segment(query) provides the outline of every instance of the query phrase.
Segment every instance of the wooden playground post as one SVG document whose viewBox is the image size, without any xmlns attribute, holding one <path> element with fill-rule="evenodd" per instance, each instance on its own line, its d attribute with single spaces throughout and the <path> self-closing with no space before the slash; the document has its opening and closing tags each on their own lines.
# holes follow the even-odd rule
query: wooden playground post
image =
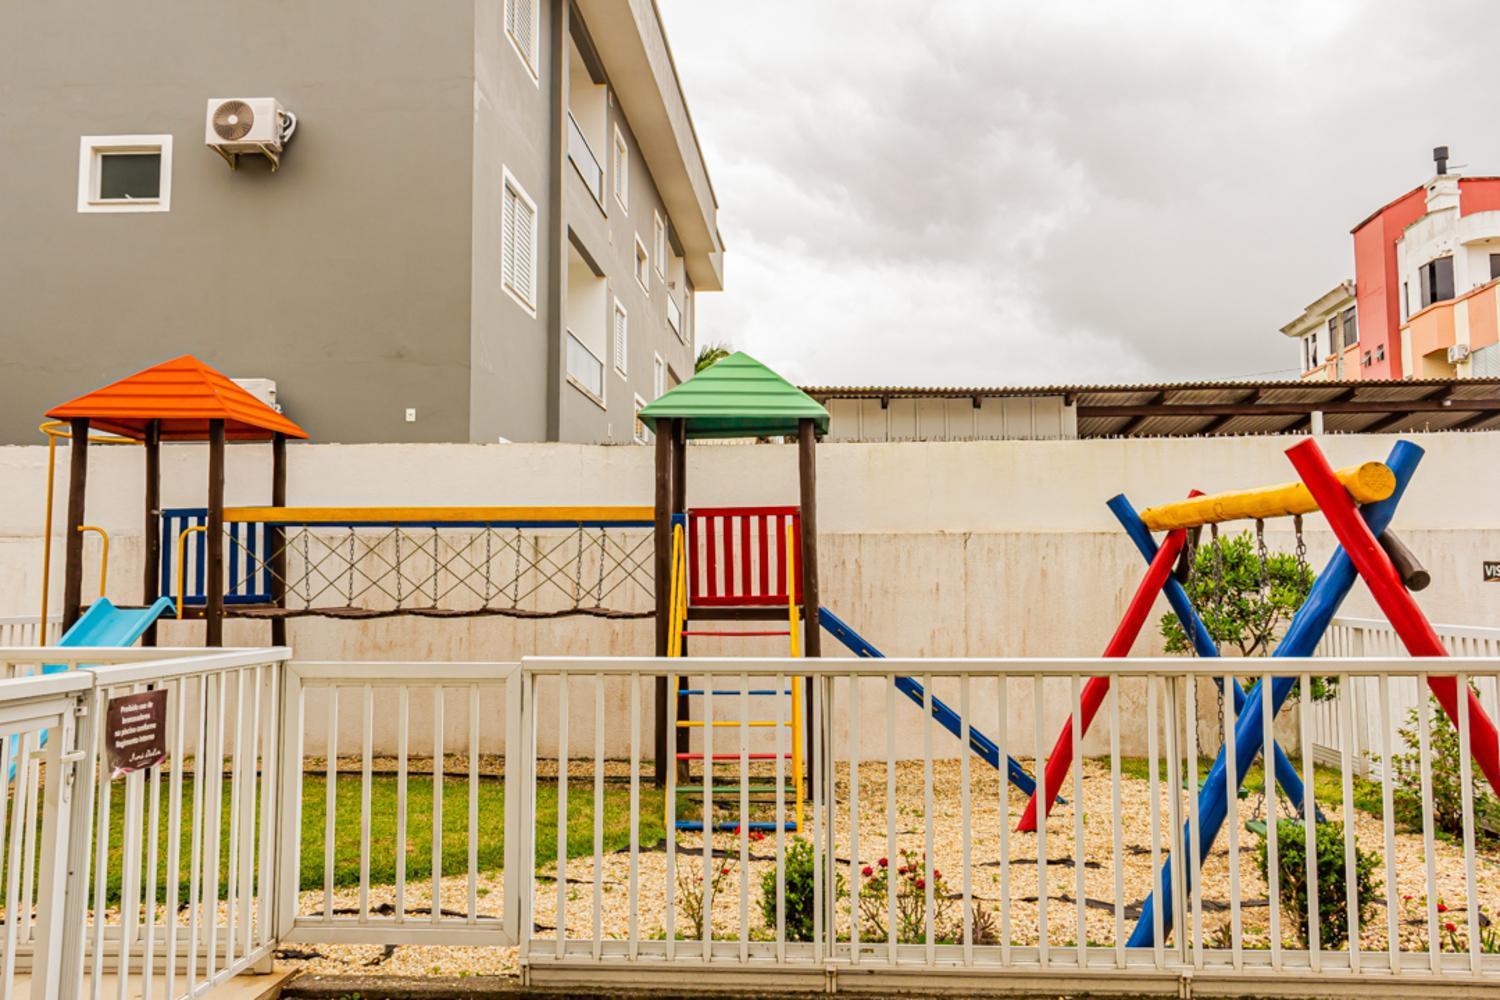
<svg viewBox="0 0 1500 1000">
<path fill-rule="evenodd" d="M 671 422 L 672 453 L 671 462 L 671 514 L 686 514 L 688 509 L 686 496 L 687 420 L 678 419 Z M 690 718 L 690 707 L 687 695 L 680 693 L 688 686 L 686 676 L 678 675 L 675 680 L 676 690 L 670 693 L 677 700 L 676 719 L 683 720 Z M 685 749 L 682 744 L 685 733 L 681 728 L 673 727 L 669 736 L 670 743 L 669 756 L 675 761 L 677 753 Z M 689 638 L 685 636 L 669 637 L 669 642 L 675 639 L 679 656 L 689 656 Z M 692 526 L 684 523 L 683 560 L 687 558 L 687 533 Z M 679 780 L 685 779 L 688 773 L 685 761 L 679 767 Z M 689 600 L 688 594 L 682 593 L 682 605 L 685 610 Z M 688 577 L 685 565 L 681 577 L 685 588 Z M 681 625 L 685 630 L 687 623 L 685 613 Z M 671 538 L 672 530 L 669 524 L 668 533 Z"/>
<path fill-rule="evenodd" d="M 80 618 L 83 551 L 83 537 L 79 529 L 84 522 L 87 470 L 89 418 L 75 418 L 70 421 L 70 467 L 67 518 L 65 530 L 65 564 L 62 631 L 66 632 Z"/>
<path fill-rule="evenodd" d="M 142 607 L 150 607 L 160 595 L 161 540 L 160 531 L 160 420 L 153 419 L 147 423 L 144 437 L 145 461 L 144 514 L 144 553 Z M 142 635 L 142 646 L 153 646 L 157 645 L 157 627 L 154 621 Z"/>
<path fill-rule="evenodd" d="M 670 622 L 671 530 L 671 504 L 673 493 L 674 442 L 678 420 L 664 420 L 657 422 L 655 446 L 654 546 L 655 656 L 667 657 Z M 658 788 L 666 785 L 669 750 L 667 727 L 668 709 L 668 679 L 664 676 L 656 678 L 654 703 L 655 711 L 654 783 Z"/>
<path fill-rule="evenodd" d="M 263 557 L 269 559 L 271 572 L 270 591 L 271 600 L 276 607 L 284 609 L 286 605 L 286 554 L 284 550 L 285 530 L 280 524 L 266 528 L 264 540 L 265 550 Z M 271 502 L 273 507 L 281 508 L 286 506 L 287 465 L 286 460 L 286 434 L 278 432 L 272 438 L 272 481 Z M 273 646 L 285 646 L 287 642 L 287 623 L 285 617 L 279 615 L 271 619 L 271 640 Z"/>
<path fill-rule="evenodd" d="M 205 562 L 205 591 L 206 647 L 223 646 L 223 600 L 224 596 L 223 557 L 225 434 L 225 423 L 223 419 L 216 418 L 209 421 L 209 441 Z"/>
<path fill-rule="evenodd" d="M 798 421 L 798 459 L 801 532 L 801 549 L 800 556 L 803 580 L 803 612 L 804 634 L 803 652 L 806 657 L 816 658 L 821 656 L 821 640 L 819 579 L 817 553 L 816 476 L 816 428 L 813 420 L 804 417 Z M 811 710 L 804 712 L 806 751 L 804 765 L 808 770 L 810 788 L 814 797 L 820 793 L 812 767 L 813 749 L 817 723 Z M 813 703 L 813 679 L 809 676 L 804 680 L 805 693 L 804 705 L 810 709 Z"/>
</svg>

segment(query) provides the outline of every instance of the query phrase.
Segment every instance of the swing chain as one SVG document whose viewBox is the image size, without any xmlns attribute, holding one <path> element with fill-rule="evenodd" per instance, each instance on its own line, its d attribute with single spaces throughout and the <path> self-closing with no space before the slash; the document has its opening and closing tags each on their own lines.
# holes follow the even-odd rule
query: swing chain
<svg viewBox="0 0 1500 1000">
<path fill-rule="evenodd" d="M 1269 556 L 1264 533 L 1264 519 L 1257 519 L 1255 531 L 1259 566 L 1258 571 L 1259 587 L 1263 597 L 1268 596 L 1270 589 L 1270 577 L 1268 563 Z"/>
<path fill-rule="evenodd" d="M 1306 546 L 1303 528 L 1303 517 L 1300 513 L 1293 517 L 1295 540 L 1295 556 L 1299 571 L 1307 566 L 1306 553 Z"/>
<path fill-rule="evenodd" d="M 1215 603 L 1222 602 L 1225 572 L 1225 562 L 1221 545 L 1217 523 L 1210 523 L 1210 542 L 1213 554 L 1212 563 L 1213 586 L 1210 602 Z M 1224 730 L 1224 691 L 1222 679 L 1215 678 L 1217 732 L 1222 737 Z"/>
</svg>

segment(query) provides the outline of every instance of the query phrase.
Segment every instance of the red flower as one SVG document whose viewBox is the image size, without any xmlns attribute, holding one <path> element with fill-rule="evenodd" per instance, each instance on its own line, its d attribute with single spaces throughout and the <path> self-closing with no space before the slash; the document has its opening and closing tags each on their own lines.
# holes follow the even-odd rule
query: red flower
<svg viewBox="0 0 1500 1000">
<path fill-rule="evenodd" d="M 873 875 L 873 867 L 867 865 L 862 868 L 861 872 L 862 876 L 867 877 L 867 878 Z"/>
<path fill-rule="evenodd" d="M 935 880 L 941 879 L 941 871 L 934 869 L 933 875 Z"/>
<path fill-rule="evenodd" d="M 1407 901 L 1407 902 L 1411 901 L 1413 897 L 1409 893 L 1402 896 L 1403 901 Z"/>
<path fill-rule="evenodd" d="M 879 867 L 884 868 L 888 867 L 888 859 L 884 857 L 881 857 L 878 862 Z"/>
<path fill-rule="evenodd" d="M 764 840 L 765 834 L 759 831 L 752 831 L 749 836 L 750 840 L 758 842 Z"/>
<path fill-rule="evenodd" d="M 1445 930 L 1450 933 L 1455 933 L 1457 929 L 1453 922 L 1447 922 L 1445 925 Z"/>
<path fill-rule="evenodd" d="M 925 889 L 925 879 L 921 878 L 918 878 L 915 884 L 917 889 L 921 890 Z"/>
<path fill-rule="evenodd" d="M 1436 907 L 1437 912 L 1442 913 L 1447 912 L 1448 908 L 1443 902 L 1439 902 Z"/>
<path fill-rule="evenodd" d="M 908 866 L 902 866 L 898 868 L 898 874 L 905 875 L 908 871 Z"/>
</svg>

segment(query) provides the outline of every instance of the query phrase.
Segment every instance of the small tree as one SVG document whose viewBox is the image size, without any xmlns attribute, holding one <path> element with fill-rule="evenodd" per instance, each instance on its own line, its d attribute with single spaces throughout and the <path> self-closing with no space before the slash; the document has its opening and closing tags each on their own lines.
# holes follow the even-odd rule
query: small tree
<svg viewBox="0 0 1500 1000">
<path fill-rule="evenodd" d="M 1235 647 L 1243 657 L 1268 655 L 1309 592 L 1314 577 L 1310 566 L 1289 553 L 1269 554 L 1263 563 L 1251 532 L 1244 532 L 1235 536 L 1205 542 L 1197 549 L 1191 576 L 1186 586 L 1187 594 L 1213 639 L 1222 647 Z M 1192 652 L 1193 646 L 1174 613 L 1161 618 L 1160 628 L 1168 653 Z"/>
<path fill-rule="evenodd" d="M 1340 822 L 1318 822 L 1314 830 L 1317 865 L 1319 925 L 1319 946 L 1323 949 L 1337 949 L 1347 941 L 1349 929 L 1347 906 L 1347 874 L 1345 862 L 1344 827 Z M 1283 919 L 1290 919 L 1299 939 L 1305 946 L 1308 942 L 1308 891 L 1304 826 L 1300 820 L 1282 819 L 1277 824 L 1278 856 L 1278 883 Z M 1373 876 L 1380 859 L 1374 854 L 1355 847 L 1356 896 L 1361 926 L 1366 924 L 1374 908 L 1379 885 Z M 1269 880 L 1269 853 L 1267 840 L 1263 838 L 1258 845 L 1257 860 L 1262 878 Z"/>
<path fill-rule="evenodd" d="M 706 344 L 700 348 L 695 361 L 694 374 L 700 373 L 727 357 L 732 353 L 727 345 L 720 343 Z"/>
<path fill-rule="evenodd" d="M 1462 749 L 1457 728 L 1435 697 L 1429 695 L 1425 702 L 1429 713 L 1429 744 L 1431 788 L 1434 828 L 1456 837 L 1463 837 L 1463 789 L 1461 765 Z M 1414 827 L 1420 827 L 1422 820 L 1420 732 L 1419 708 L 1413 707 L 1408 713 L 1406 725 L 1397 731 L 1407 751 L 1391 756 L 1395 785 L 1395 804 L 1398 817 Z M 1477 766 L 1471 769 L 1471 790 L 1477 837 L 1484 838 L 1500 824 L 1500 801 L 1490 794 L 1482 773 Z"/>
</svg>

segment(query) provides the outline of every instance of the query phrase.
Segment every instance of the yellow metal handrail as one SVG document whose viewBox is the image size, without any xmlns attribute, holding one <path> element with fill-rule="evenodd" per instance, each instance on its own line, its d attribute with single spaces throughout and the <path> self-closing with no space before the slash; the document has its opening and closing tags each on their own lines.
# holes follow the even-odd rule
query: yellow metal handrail
<svg viewBox="0 0 1500 1000">
<path fill-rule="evenodd" d="M 40 620 L 44 623 L 48 620 L 49 602 L 55 474 L 55 458 L 56 444 L 59 439 L 72 439 L 71 426 L 65 421 L 46 421 L 39 425 L 38 430 L 48 437 L 48 466 L 45 502 L 43 541 L 44 546 L 42 587 Z M 112 444 L 141 444 L 135 440 L 111 435 L 97 438 L 90 436 L 89 443 Z"/>
<path fill-rule="evenodd" d="M 202 532 L 206 533 L 207 529 L 204 525 L 186 527 L 179 534 L 177 542 L 177 563 L 176 618 L 180 620 L 183 618 L 186 562 L 185 555 L 185 544 L 188 536 L 194 533 Z"/>
<path fill-rule="evenodd" d="M 102 599 L 107 594 L 107 576 L 110 540 L 107 531 L 101 527 L 92 525 L 80 525 L 77 530 L 79 533 L 94 532 L 101 537 L 101 562 L 99 595 Z"/>
</svg>

